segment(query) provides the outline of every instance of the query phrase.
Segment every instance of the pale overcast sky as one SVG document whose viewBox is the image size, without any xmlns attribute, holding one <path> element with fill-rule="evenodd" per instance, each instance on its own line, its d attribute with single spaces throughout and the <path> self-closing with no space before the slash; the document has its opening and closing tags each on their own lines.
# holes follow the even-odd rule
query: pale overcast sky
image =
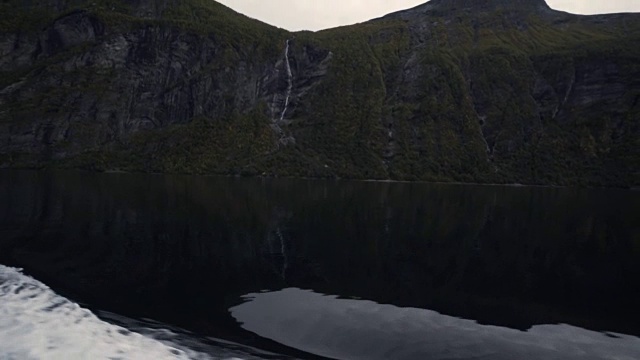
<svg viewBox="0 0 640 360">
<path fill-rule="evenodd" d="M 361 22 L 399 10 L 410 8 L 426 2 L 426 0 L 216 0 L 239 12 L 262 21 L 291 31 L 304 30 L 317 30 Z M 618 12 L 640 12 L 640 0 L 547 0 L 548 5 L 555 9 L 578 14 L 592 14 Z"/>
</svg>

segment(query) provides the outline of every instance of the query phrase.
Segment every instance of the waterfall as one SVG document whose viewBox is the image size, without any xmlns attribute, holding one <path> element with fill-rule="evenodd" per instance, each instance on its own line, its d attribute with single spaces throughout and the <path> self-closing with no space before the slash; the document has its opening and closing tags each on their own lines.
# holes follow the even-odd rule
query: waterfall
<svg viewBox="0 0 640 360">
<path fill-rule="evenodd" d="M 293 74 L 290 59 L 290 40 L 287 38 L 284 54 L 284 61 L 278 60 L 275 71 L 276 78 L 275 80 L 281 85 L 281 71 L 280 69 L 283 63 L 286 70 L 287 89 L 284 94 L 278 91 L 274 93 L 271 107 L 272 113 L 271 127 L 273 130 L 279 137 L 276 150 L 280 149 L 281 145 L 285 146 L 289 144 L 295 144 L 295 139 L 290 133 L 286 133 L 282 126 L 283 125 L 287 125 L 285 118 L 291 99 L 293 88 Z"/>
<path fill-rule="evenodd" d="M 292 79 L 293 77 L 289 57 L 289 44 L 290 40 L 286 40 L 285 57 L 285 62 L 287 74 L 287 80 L 288 84 L 286 93 L 285 98 L 284 107 L 282 112 L 280 116 L 280 121 L 283 121 L 289 104 L 291 93 L 293 87 L 293 83 Z"/>
</svg>

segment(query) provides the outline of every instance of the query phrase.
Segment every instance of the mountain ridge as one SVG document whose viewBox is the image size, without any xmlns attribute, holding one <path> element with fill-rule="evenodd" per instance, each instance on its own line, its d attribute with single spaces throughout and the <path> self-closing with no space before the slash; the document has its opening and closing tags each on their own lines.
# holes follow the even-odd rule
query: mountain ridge
<svg viewBox="0 0 640 360">
<path fill-rule="evenodd" d="M 418 13 L 426 13 L 430 11 L 449 12 L 490 11 L 495 11 L 508 9 L 518 11 L 530 11 L 551 10 L 545 0 L 478 0 L 474 1 L 460 0 L 431 0 L 424 3 L 408 9 L 395 12 L 385 15 L 386 16 L 397 14 Z"/>
<path fill-rule="evenodd" d="M 0 106 L 0 167 L 60 166 L 107 170 L 352 178 L 563 185 L 638 186 L 638 126 L 640 87 L 639 51 L 640 17 L 636 14 L 584 17 L 550 10 L 544 1 L 518 1 L 540 11 L 527 11 L 509 1 L 510 11 L 494 10 L 506 3 L 501 0 L 480 1 L 473 6 L 487 11 L 452 11 L 464 1 L 434 1 L 360 24 L 314 32 L 291 33 L 247 17 L 217 3 L 200 0 L 169 0 L 162 2 L 77 1 L 40 2 L 26 12 L 14 1 L 2 4 L 13 16 L 0 17 Z M 62 12 L 35 16 L 42 8 L 51 11 L 53 5 Z"/>
</svg>

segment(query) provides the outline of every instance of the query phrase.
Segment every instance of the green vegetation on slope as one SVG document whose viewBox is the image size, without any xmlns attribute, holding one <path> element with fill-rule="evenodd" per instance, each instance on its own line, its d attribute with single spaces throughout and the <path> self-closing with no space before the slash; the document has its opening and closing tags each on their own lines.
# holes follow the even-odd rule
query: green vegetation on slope
<svg viewBox="0 0 640 360">
<path fill-rule="evenodd" d="M 558 14 L 529 14 L 502 7 L 492 14 L 433 12 L 418 22 L 390 18 L 313 33 L 291 34 L 242 15 L 210 0 L 176 0 L 133 5 L 115 1 L 73 1 L 57 14 L 41 4 L 25 9 L 16 1 L 1 2 L 0 32 L 26 31 L 35 34 L 60 16 L 82 8 L 107 25 L 102 38 L 65 49 L 49 57 L 36 60 L 31 66 L 2 73 L 2 88 L 22 80 L 44 84 L 33 95 L 17 92 L 4 98 L 5 113 L 0 113 L 0 122 L 26 124 L 33 118 L 61 121 L 80 109 L 91 98 L 98 105 L 128 103 L 126 77 L 137 76 L 137 72 L 106 71 L 94 63 L 85 68 L 61 66 L 98 51 L 101 44 L 122 34 L 146 36 L 141 52 L 146 58 L 129 60 L 157 67 L 161 56 L 173 56 L 180 47 L 190 47 L 188 54 L 198 60 L 178 59 L 191 67 L 175 67 L 166 74 L 152 70 L 141 76 L 168 76 L 158 97 L 172 101 L 154 130 L 145 128 L 110 139 L 100 135 L 128 114 L 123 110 L 112 110 L 108 124 L 86 121 L 69 125 L 75 140 L 54 141 L 43 150 L 6 153 L 0 159 L 11 166 L 56 164 L 63 166 L 169 172 L 390 179 L 410 180 L 623 186 L 639 186 L 640 52 L 640 21 L 631 15 L 590 18 Z M 242 91 L 259 87 L 266 74 L 281 72 L 285 39 L 292 39 L 291 55 L 296 76 L 304 76 L 303 57 L 315 49 L 331 54 L 327 74 L 295 102 L 295 112 L 284 130 L 296 139 L 295 144 L 282 145 L 271 126 L 272 116 L 264 99 L 249 101 Z M 273 97 L 286 88 L 282 79 L 268 90 Z M 214 94 L 200 94 L 202 87 Z M 81 91 L 84 102 L 76 98 Z"/>
</svg>

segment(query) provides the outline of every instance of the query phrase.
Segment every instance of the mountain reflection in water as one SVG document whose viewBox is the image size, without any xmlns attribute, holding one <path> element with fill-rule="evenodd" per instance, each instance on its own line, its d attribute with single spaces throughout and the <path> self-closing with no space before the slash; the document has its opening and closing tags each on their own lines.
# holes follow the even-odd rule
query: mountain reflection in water
<svg viewBox="0 0 640 360">
<path fill-rule="evenodd" d="M 567 325 L 538 325 L 525 332 L 513 329 L 488 325 L 481 325 L 473 321 L 448 316 L 429 310 L 413 308 L 404 308 L 362 300 L 346 299 L 318 294 L 308 290 L 289 288 L 280 291 L 245 295 L 247 302 L 230 309 L 232 315 L 248 330 L 290 346 L 335 359 L 397 359 L 451 359 L 532 360 L 569 360 L 640 359 L 640 338 L 630 336 L 598 333 Z"/>
<path fill-rule="evenodd" d="M 593 330 L 640 335 L 640 320 L 635 309 L 640 301 L 640 225 L 637 220 L 640 193 L 634 191 L 583 189 L 268 179 L 0 170 L 0 264 L 20 267 L 65 296 L 93 307 L 135 318 L 149 318 L 185 328 L 204 336 L 214 336 L 299 356 L 305 354 L 243 329 L 228 310 L 243 303 L 242 295 L 268 290 L 299 288 L 406 308 L 426 309 L 491 325 L 526 330 L 536 325 L 565 323 Z"/>
</svg>

